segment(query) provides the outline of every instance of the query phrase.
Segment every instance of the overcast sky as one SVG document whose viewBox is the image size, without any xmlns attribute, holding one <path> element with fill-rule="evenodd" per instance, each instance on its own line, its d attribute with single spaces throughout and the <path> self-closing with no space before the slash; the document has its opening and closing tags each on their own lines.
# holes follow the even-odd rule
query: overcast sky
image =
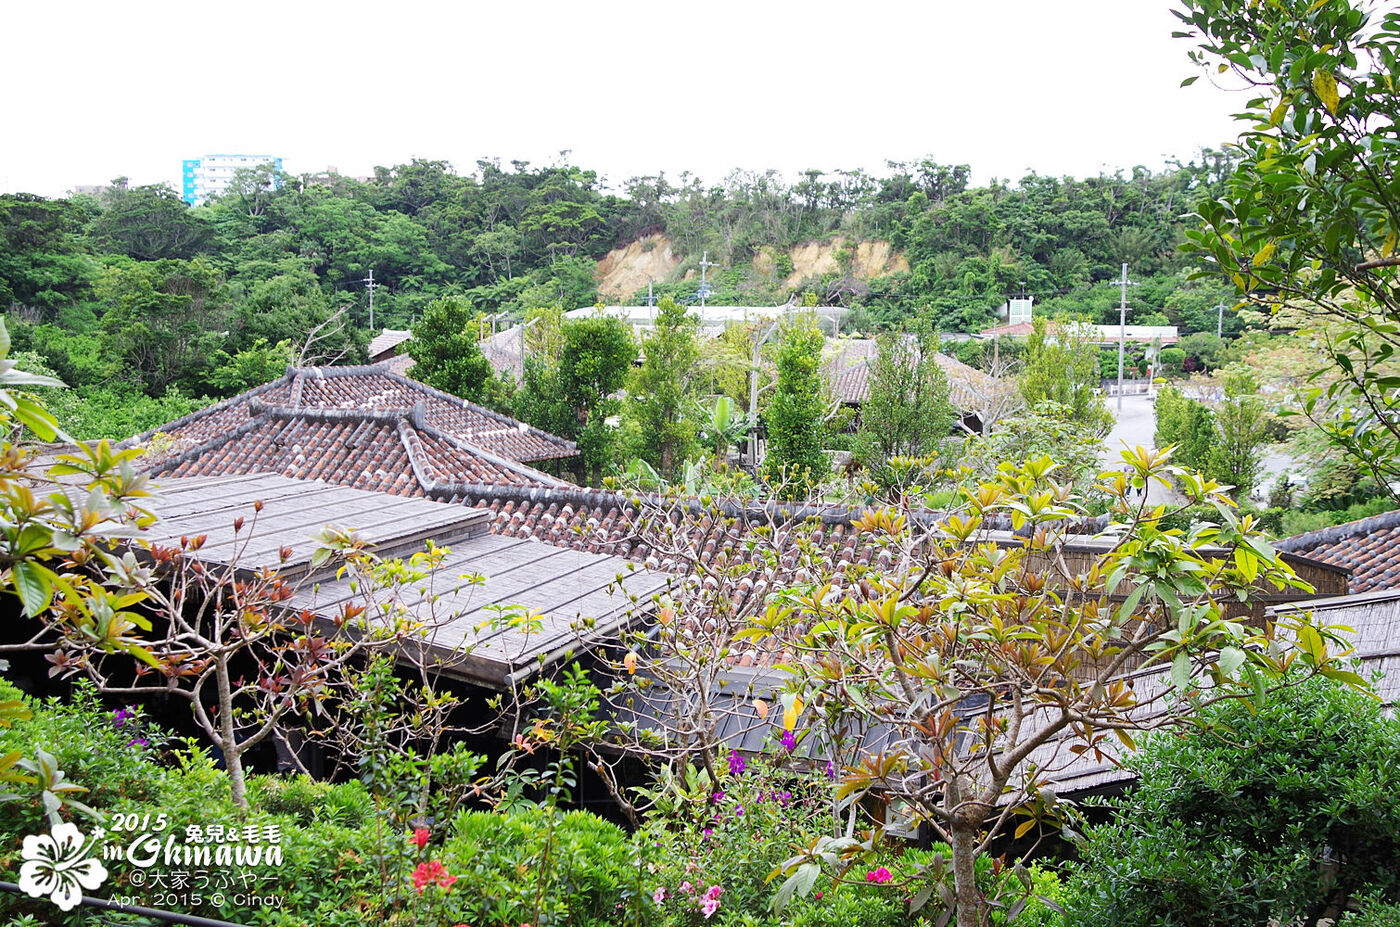
<svg viewBox="0 0 1400 927">
<path fill-rule="evenodd" d="M 483 156 L 551 164 L 567 148 L 570 162 L 599 171 L 616 189 L 629 177 L 663 171 L 675 181 L 684 170 L 716 183 L 732 169 L 864 168 L 880 173 L 887 159 L 971 164 L 976 182 L 1018 178 L 1028 171 L 1085 176 L 1192 155 L 1236 136 L 1229 114 L 1244 101 L 1203 81 L 1183 90 L 1189 43 L 1171 38 L 1170 0 L 1052 0 L 804 2 L 502 2 L 400 0 L 380 3 L 52 2 L 17 0 L 0 4 L 0 31 L 7 39 L 0 61 L 0 191 L 52 195 L 126 174 L 135 183 L 179 182 L 180 159 L 215 153 L 278 154 L 293 174 L 334 167 L 354 176 L 416 157 L 449 160 L 464 174 Z"/>
</svg>

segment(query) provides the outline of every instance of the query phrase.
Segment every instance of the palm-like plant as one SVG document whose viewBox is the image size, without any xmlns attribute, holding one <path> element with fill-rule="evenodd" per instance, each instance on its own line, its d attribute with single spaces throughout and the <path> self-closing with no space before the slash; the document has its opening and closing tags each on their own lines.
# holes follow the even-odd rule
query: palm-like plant
<svg viewBox="0 0 1400 927">
<path fill-rule="evenodd" d="M 715 397 L 713 407 L 708 407 L 702 402 L 697 402 L 702 418 L 701 432 L 704 439 L 715 450 L 714 465 L 716 470 L 720 470 L 726 461 L 729 448 L 743 441 L 754 424 L 754 417 L 748 412 L 739 411 L 733 399 L 726 396 Z"/>
</svg>

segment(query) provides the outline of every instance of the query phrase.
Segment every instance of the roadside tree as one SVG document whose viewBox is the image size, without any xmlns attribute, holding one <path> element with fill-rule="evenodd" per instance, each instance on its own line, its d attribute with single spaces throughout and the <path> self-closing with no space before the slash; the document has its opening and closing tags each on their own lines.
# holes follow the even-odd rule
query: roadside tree
<svg viewBox="0 0 1400 927">
<path fill-rule="evenodd" d="M 861 426 L 856 439 L 857 453 L 862 464 L 873 471 L 880 471 L 891 457 L 919 457 L 933 451 L 950 433 L 956 416 L 950 402 L 948 379 L 935 359 L 939 348 L 936 336 L 927 333 L 923 335 L 885 335 L 878 339 L 879 352 L 870 370 L 870 394 L 861 411 Z"/>
<path fill-rule="evenodd" d="M 777 378 L 773 395 L 763 416 L 767 429 L 768 443 L 763 468 L 770 483 L 781 488 L 785 498 L 801 498 L 826 478 L 829 468 L 825 452 L 827 403 L 825 387 L 820 374 L 821 353 L 824 339 L 812 314 L 805 313 L 785 320 L 776 356 Z"/>
<path fill-rule="evenodd" d="M 1096 392 L 1099 382 L 1099 353 L 1093 345 L 1087 342 L 1075 324 L 1064 325 L 1051 333 L 1043 318 L 1036 318 L 1032 335 L 1027 338 L 1025 359 L 1018 383 L 1024 403 L 1030 408 L 1047 401 L 1057 403 L 1070 420 L 1097 438 L 1106 434 L 1113 423 L 1112 415 Z"/>
<path fill-rule="evenodd" d="M 698 357 L 696 341 L 697 320 L 675 301 L 667 297 L 660 300 L 653 330 L 642 342 L 643 362 L 631 377 L 625 414 L 633 433 L 634 448 L 638 456 L 657 469 L 664 478 L 671 479 L 696 449 L 697 427 L 692 410 L 692 369 Z"/>
</svg>

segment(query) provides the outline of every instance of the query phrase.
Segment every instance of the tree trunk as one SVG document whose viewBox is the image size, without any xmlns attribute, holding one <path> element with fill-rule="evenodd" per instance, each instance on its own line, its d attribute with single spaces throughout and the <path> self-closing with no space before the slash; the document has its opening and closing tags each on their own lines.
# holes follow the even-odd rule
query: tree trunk
<svg viewBox="0 0 1400 927">
<path fill-rule="evenodd" d="M 234 725 L 234 707 L 232 703 L 232 688 L 226 659 L 219 659 L 217 666 L 217 673 L 219 741 L 218 745 L 223 752 L 231 790 L 231 797 L 235 808 L 242 812 L 248 811 L 245 771 L 242 764 L 242 751 L 237 739 L 237 732 Z"/>
<path fill-rule="evenodd" d="M 981 895 L 977 887 L 975 867 L 979 834 L 984 823 L 976 805 L 969 804 L 964 797 L 964 786 L 963 777 L 955 775 L 947 781 L 944 796 L 944 805 L 953 815 L 948 827 L 951 846 L 955 885 L 957 927 L 983 927 L 983 907 Z"/>
<path fill-rule="evenodd" d="M 957 912 L 956 922 L 959 927 L 982 927 L 981 898 L 975 882 L 975 867 L 978 826 L 961 820 L 961 816 L 950 826 Z"/>
</svg>

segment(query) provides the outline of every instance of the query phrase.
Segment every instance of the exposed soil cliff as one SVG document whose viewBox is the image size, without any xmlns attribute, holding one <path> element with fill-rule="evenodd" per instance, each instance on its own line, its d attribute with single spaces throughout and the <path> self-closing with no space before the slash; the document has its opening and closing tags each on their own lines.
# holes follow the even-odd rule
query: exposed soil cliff
<svg viewBox="0 0 1400 927">
<path fill-rule="evenodd" d="M 863 280 L 908 270 L 908 262 L 885 241 L 864 241 L 849 245 L 845 239 L 838 237 L 826 242 L 810 242 L 791 248 L 782 261 L 778 250 L 770 247 L 762 248 L 751 263 L 757 276 L 794 288 L 805 279 L 843 272 L 842 263 L 846 262 L 852 277 Z M 669 239 L 660 233 L 646 236 L 622 248 L 613 250 L 598 263 L 597 276 L 600 296 L 625 298 L 646 287 L 648 280 L 659 282 L 667 280 L 680 264 Z M 781 271 L 788 272 L 779 279 Z"/>
<path fill-rule="evenodd" d="M 670 240 L 663 234 L 651 234 L 631 243 L 624 248 L 614 249 L 600 261 L 596 273 L 600 295 L 625 298 L 646 287 L 649 280 L 659 282 L 667 280 L 681 262 L 674 253 Z"/>
</svg>

